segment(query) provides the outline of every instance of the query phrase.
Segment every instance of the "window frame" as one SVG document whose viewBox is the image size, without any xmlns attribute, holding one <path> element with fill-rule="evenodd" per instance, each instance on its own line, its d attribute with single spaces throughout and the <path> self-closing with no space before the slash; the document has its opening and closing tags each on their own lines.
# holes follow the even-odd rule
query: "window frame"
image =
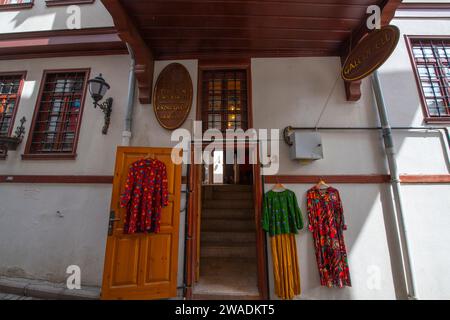
<svg viewBox="0 0 450 320">
<path fill-rule="evenodd" d="M 5 4 L 0 4 L 0 11 L 12 10 L 29 9 L 33 7 L 34 5 L 34 0 L 32 0 L 28 3 L 23 3 Z"/>
<path fill-rule="evenodd" d="M 47 7 L 59 6 L 78 5 L 88 4 L 92 4 L 96 1 L 94 0 L 46 0 L 45 2 Z"/>
<path fill-rule="evenodd" d="M 24 154 L 22 154 L 22 160 L 45 160 L 49 159 L 70 160 L 76 159 L 77 155 L 76 150 L 77 152 L 78 143 L 86 98 L 88 86 L 88 82 L 90 75 L 91 68 L 78 68 L 76 69 L 60 69 L 44 70 L 42 76 L 38 95 L 33 114 L 31 125 L 29 129 L 27 142 L 25 148 Z M 48 74 L 63 73 L 70 73 L 73 72 L 85 72 L 86 74 L 81 95 L 81 101 L 79 118 L 77 124 L 74 139 L 72 150 L 71 152 L 37 153 L 32 153 L 31 148 L 33 137 L 40 108 L 47 77 Z"/>
<path fill-rule="evenodd" d="M 442 36 L 436 35 L 404 35 L 405 39 L 408 53 L 415 78 L 424 118 L 424 123 L 450 123 L 450 114 L 445 116 L 431 116 L 429 110 L 428 106 L 427 101 L 422 83 L 413 49 L 413 42 L 418 40 L 429 41 L 434 41 L 439 40 L 446 41 L 450 41 L 450 36 L 446 35 Z M 447 102 L 450 106 L 450 97 Z M 450 91 L 449 89 L 448 95 L 450 95 Z"/>
<path fill-rule="evenodd" d="M 15 122 L 17 111 L 19 107 L 23 89 L 26 78 L 27 72 L 25 71 L 15 71 L 11 72 L 7 71 L 9 72 L 0 72 L 0 76 L 9 76 L 20 75 L 22 78 L 18 89 L 17 96 L 13 113 L 11 116 L 11 124 L 8 130 L 8 132 L 7 136 L 9 136 L 10 137 L 13 131 L 15 126 Z"/>
<path fill-rule="evenodd" d="M 243 58 L 245 59 L 225 59 L 211 60 L 207 59 L 203 60 L 199 60 L 198 67 L 197 92 L 197 97 L 196 120 L 203 122 L 203 73 L 205 71 L 232 70 L 240 70 L 246 72 L 246 80 L 247 90 L 246 94 L 247 98 L 246 114 L 247 120 L 247 128 L 253 128 L 252 99 L 252 93 L 251 64 L 250 59 Z M 202 128 L 203 132 L 208 128 Z"/>
</svg>

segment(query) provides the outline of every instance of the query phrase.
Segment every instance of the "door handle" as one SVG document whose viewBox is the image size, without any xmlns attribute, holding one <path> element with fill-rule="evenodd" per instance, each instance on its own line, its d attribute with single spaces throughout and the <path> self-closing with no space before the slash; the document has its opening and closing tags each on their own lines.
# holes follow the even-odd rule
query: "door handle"
<svg viewBox="0 0 450 320">
<path fill-rule="evenodd" d="M 108 228 L 108 234 L 110 237 L 113 233 L 114 223 L 116 221 L 121 221 L 121 219 L 119 218 L 115 218 L 115 212 L 116 211 L 112 210 L 110 212 Z"/>
</svg>

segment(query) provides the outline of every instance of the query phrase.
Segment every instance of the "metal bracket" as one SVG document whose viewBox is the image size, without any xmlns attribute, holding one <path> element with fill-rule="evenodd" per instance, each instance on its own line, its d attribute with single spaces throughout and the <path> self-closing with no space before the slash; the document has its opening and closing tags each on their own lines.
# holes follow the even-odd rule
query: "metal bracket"
<svg viewBox="0 0 450 320">
<path fill-rule="evenodd" d="M 106 135 L 107 134 L 110 123 L 110 119 L 112 111 L 113 98 L 108 98 L 101 104 L 96 103 L 95 102 L 94 107 L 98 106 L 103 112 L 104 114 L 104 125 L 102 129 L 102 134 Z"/>
<path fill-rule="evenodd" d="M 293 130 L 292 126 L 288 126 L 283 129 L 283 136 L 284 140 L 287 145 L 292 146 L 293 144 L 293 143 L 290 138 L 290 136 L 294 130 Z"/>
<path fill-rule="evenodd" d="M 116 219 L 115 216 L 115 211 L 113 210 L 111 210 L 110 213 L 108 227 L 108 236 L 111 236 L 113 234 L 114 226 L 114 222 L 119 221 L 121 221 L 121 219 Z"/>
</svg>

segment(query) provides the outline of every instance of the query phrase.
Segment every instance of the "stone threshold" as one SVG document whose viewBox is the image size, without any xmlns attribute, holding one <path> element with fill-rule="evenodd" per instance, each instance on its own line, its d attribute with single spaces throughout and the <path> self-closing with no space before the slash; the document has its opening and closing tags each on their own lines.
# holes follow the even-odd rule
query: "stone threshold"
<svg viewBox="0 0 450 320">
<path fill-rule="evenodd" d="M 5 293 L 27 297 L 31 297 L 40 299 L 57 300 L 96 300 L 100 299 L 100 287 L 92 287 L 84 286 L 80 289 L 69 290 L 65 284 L 48 282 L 49 281 L 36 280 L 20 278 L 0 277 L 0 292 Z"/>
</svg>

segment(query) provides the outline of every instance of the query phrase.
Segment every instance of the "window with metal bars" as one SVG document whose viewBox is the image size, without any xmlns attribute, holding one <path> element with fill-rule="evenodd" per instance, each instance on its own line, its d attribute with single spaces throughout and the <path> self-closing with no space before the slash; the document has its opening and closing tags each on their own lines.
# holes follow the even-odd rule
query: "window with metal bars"
<svg viewBox="0 0 450 320">
<path fill-rule="evenodd" d="M 202 75 L 202 116 L 203 130 L 213 128 L 218 129 L 223 132 L 227 129 L 236 129 L 240 128 L 244 130 L 248 130 L 247 107 L 247 70 L 227 70 L 203 70 Z"/>
<path fill-rule="evenodd" d="M 24 4 L 33 3 L 33 0 L 0 0 L 0 5 L 18 4 Z"/>
<path fill-rule="evenodd" d="M 0 73 L 0 136 L 10 136 L 12 132 L 14 121 L 18 106 L 22 89 L 25 76 L 25 73 Z"/>
<path fill-rule="evenodd" d="M 440 121 L 444 120 L 446 121 L 450 120 L 450 44 L 450 40 L 432 39 L 410 39 L 410 43 L 417 79 L 421 90 L 421 94 L 426 120 L 431 121 L 435 120 Z"/>
<path fill-rule="evenodd" d="M 34 0 L 0 0 L 0 9 L 5 8 L 13 8 L 11 9 L 18 8 L 22 8 L 20 7 L 28 8 L 32 6 L 34 2 Z"/>
<path fill-rule="evenodd" d="M 31 134 L 31 138 L 28 142 L 27 149 L 27 154 L 75 154 L 76 144 L 78 136 L 86 88 L 88 74 L 88 70 L 77 70 L 73 71 L 54 72 L 45 71 L 38 102 L 33 119 Z"/>
</svg>

